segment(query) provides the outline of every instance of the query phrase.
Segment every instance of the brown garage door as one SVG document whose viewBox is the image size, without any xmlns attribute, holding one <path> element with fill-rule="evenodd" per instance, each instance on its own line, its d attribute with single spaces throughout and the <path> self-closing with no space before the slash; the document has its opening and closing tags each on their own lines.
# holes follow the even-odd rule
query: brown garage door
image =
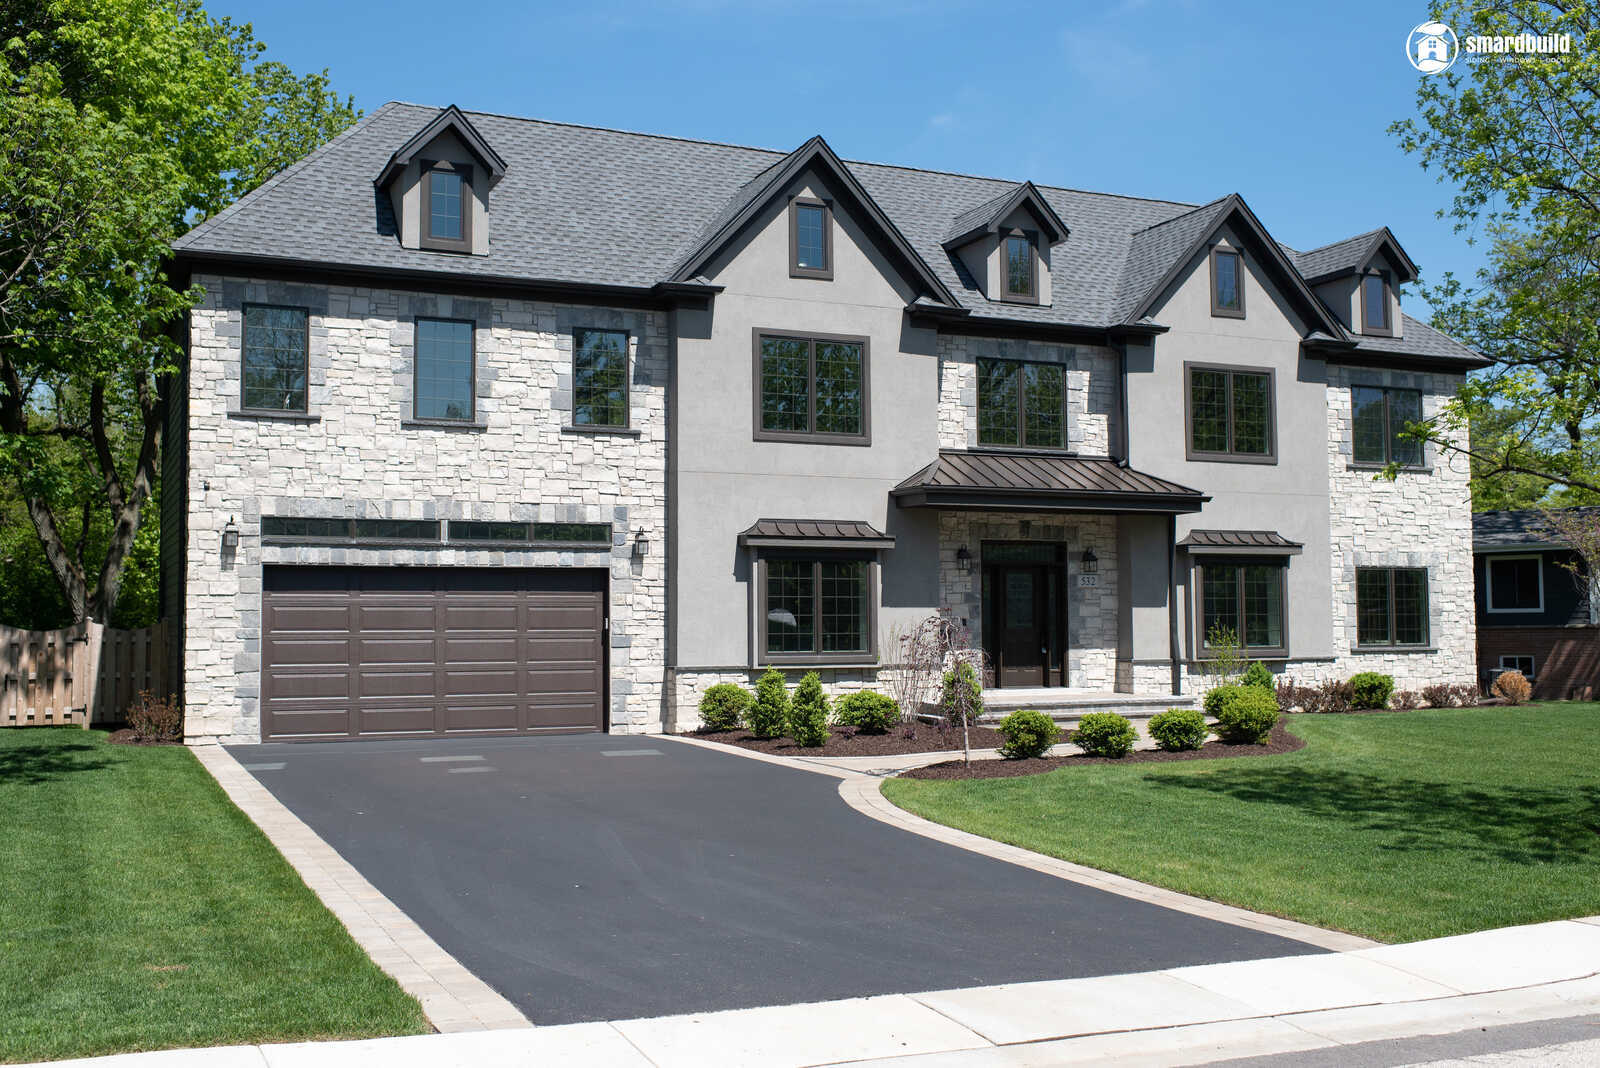
<svg viewBox="0 0 1600 1068">
<path fill-rule="evenodd" d="M 361 568 L 268 566 L 264 570 L 262 660 L 262 733 L 268 739 L 551 732 L 604 729 L 605 659 L 603 638 L 606 573 L 572 569 Z"/>
</svg>

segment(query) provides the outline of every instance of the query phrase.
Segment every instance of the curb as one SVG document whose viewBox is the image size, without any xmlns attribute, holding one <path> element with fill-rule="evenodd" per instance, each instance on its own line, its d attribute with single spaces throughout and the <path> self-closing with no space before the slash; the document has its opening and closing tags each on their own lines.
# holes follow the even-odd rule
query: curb
<svg viewBox="0 0 1600 1068">
<path fill-rule="evenodd" d="M 265 788 L 220 745 L 193 746 L 189 749 L 230 798 L 255 824 L 350 934 L 363 951 L 407 992 L 418 999 L 429 1022 L 441 1033 L 533 1027 L 523 1014 L 436 943 L 423 930 Z"/>
</svg>

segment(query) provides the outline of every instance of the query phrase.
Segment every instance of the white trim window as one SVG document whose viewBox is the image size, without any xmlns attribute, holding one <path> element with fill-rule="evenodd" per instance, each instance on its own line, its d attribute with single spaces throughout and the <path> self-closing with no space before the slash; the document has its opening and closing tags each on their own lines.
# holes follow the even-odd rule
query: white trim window
<svg viewBox="0 0 1600 1068">
<path fill-rule="evenodd" d="M 1543 613 L 1545 606 L 1542 556 L 1536 553 L 1532 554 L 1489 556 L 1485 563 L 1486 587 L 1485 605 L 1487 612 L 1498 614 L 1524 613 Z"/>
<path fill-rule="evenodd" d="M 1535 659 L 1532 655 L 1515 654 L 1517 655 L 1503 655 L 1499 657 L 1499 667 L 1503 670 L 1516 670 L 1530 680 L 1534 679 Z"/>
</svg>

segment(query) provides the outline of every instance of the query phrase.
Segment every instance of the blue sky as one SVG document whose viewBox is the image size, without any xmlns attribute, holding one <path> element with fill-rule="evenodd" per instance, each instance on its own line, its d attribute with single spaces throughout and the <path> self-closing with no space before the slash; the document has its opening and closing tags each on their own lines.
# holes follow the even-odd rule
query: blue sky
<svg viewBox="0 0 1600 1068">
<path fill-rule="evenodd" d="M 1448 269 L 1467 276 L 1481 264 L 1483 248 L 1434 215 L 1451 195 L 1385 132 L 1390 121 L 1412 115 L 1418 75 L 1404 58 L 1406 35 L 1426 14 L 1423 3 L 1356 2 L 1339 5 L 1145 0 L 1010 8 L 990 2 L 691 0 L 653 4 L 406 1 L 330 3 L 326 0 L 213 0 L 210 10 L 252 22 L 273 56 L 300 70 L 326 67 L 365 111 L 394 99 L 782 149 L 820 132 L 843 157 L 1190 202 L 1239 191 L 1277 238 L 1302 250 L 1388 224 L 1430 280 Z"/>
</svg>

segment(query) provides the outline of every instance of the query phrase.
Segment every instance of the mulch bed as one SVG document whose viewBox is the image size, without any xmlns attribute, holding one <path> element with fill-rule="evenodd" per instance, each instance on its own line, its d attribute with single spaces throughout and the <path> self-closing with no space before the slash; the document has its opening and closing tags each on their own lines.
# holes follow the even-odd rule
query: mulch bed
<svg viewBox="0 0 1600 1068">
<path fill-rule="evenodd" d="M 1197 750 L 1174 752 L 1155 750 L 1137 750 L 1120 759 L 1081 755 L 1010 760 L 990 760 L 974 761 L 969 765 L 962 761 L 950 761 L 902 772 L 904 778 L 947 780 L 1006 778 L 1046 773 L 1065 768 L 1104 764 L 1156 763 L 1195 760 L 1264 756 L 1295 751 L 1305 747 L 1305 741 L 1289 733 L 1281 720 L 1274 726 L 1266 745 L 1235 745 L 1212 741 Z"/>
<path fill-rule="evenodd" d="M 822 747 L 802 748 L 789 738 L 760 739 L 746 730 L 727 732 L 689 732 L 685 736 L 782 756 L 879 756 L 960 750 L 963 744 L 960 730 L 942 731 L 930 725 L 920 725 L 914 738 L 907 738 L 903 729 L 899 728 L 884 734 L 849 734 L 834 727 L 827 742 Z M 974 726 L 970 728 L 970 745 L 973 750 L 998 748 L 1005 740 L 994 728 Z"/>
<path fill-rule="evenodd" d="M 165 740 L 148 740 L 138 738 L 133 730 L 127 727 L 114 730 L 108 735 L 107 740 L 110 744 L 137 746 L 179 746 L 183 744 L 181 739 Z"/>
</svg>

